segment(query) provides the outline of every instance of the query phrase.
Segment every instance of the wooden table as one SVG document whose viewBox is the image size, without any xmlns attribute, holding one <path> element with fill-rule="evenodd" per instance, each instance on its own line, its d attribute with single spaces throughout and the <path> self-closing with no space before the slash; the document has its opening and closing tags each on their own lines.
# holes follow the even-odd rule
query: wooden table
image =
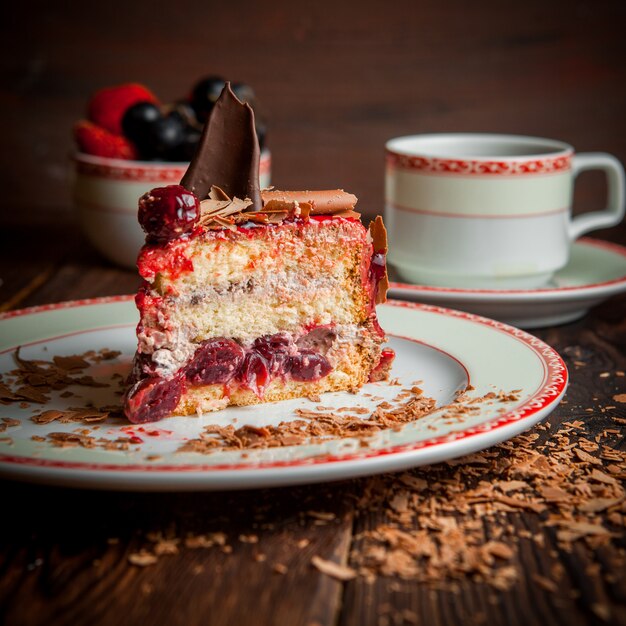
<svg viewBox="0 0 626 626">
<path fill-rule="evenodd" d="M 331 484 L 235 493 L 147 494 L 94 492 L 4 482 L 0 566 L 0 624 L 292 624 L 296 625 L 425 624 L 626 624 L 626 571 L 619 571 L 624 549 L 624 530 L 612 526 L 613 538 L 610 544 L 591 549 L 576 541 L 569 552 L 556 542 L 555 529 L 542 522 L 546 515 L 523 510 L 504 513 L 484 526 L 485 540 L 497 538 L 503 526 L 542 534 L 543 546 L 520 538 L 513 563 L 520 577 L 508 591 L 462 576 L 451 585 L 419 583 L 415 579 L 381 575 L 370 581 L 362 576 L 343 582 L 322 573 L 310 564 L 314 555 L 340 563 L 356 564 L 363 541 L 361 532 L 398 521 L 388 506 L 358 506 L 362 495 L 382 493 L 396 478 L 391 476 Z M 133 292 L 139 282 L 134 273 L 111 267 L 93 252 L 69 223 L 11 230 L 0 248 L 2 279 L 0 298 L 4 310 L 57 301 Z M 626 391 L 626 378 L 613 375 L 626 369 L 626 297 L 616 297 L 574 324 L 540 330 L 534 333 L 556 348 L 566 360 L 572 376 L 566 402 L 550 416 L 551 429 L 534 429 L 541 441 L 550 440 L 563 422 L 581 420 L 589 438 L 626 417 L 626 404 L 615 403 L 613 396 Z M 229 548 L 188 549 L 179 543 L 177 554 L 161 556 L 156 564 L 142 568 L 129 563 L 128 556 L 148 544 L 151 531 L 174 537 L 217 531 L 225 532 Z M 556 587 L 544 580 L 556 566 L 563 573 Z M 623 231 L 610 233 L 618 242 Z M 612 437 L 623 450 L 623 439 Z M 497 480 L 487 473 L 482 480 Z M 617 408 L 602 412 L 608 404 Z"/>
</svg>

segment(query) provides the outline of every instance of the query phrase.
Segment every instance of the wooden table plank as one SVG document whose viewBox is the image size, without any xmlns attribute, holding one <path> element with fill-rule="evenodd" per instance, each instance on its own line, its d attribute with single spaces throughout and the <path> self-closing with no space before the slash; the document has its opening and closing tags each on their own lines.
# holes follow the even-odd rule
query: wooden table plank
<svg viewBox="0 0 626 626">
<path fill-rule="evenodd" d="M 50 238 L 44 229 L 35 229 L 26 227 L 12 229 L 0 228 L 0 312 L 6 310 L 17 308 L 32 294 L 36 292 L 49 280 L 61 263 L 66 253 L 58 246 L 56 241 Z"/>
<path fill-rule="evenodd" d="M 111 266 L 101 270 L 94 266 L 71 262 L 63 265 L 35 292 L 30 294 L 21 302 L 19 306 L 29 306 L 49 302 L 57 302 L 69 300 L 135 293 L 141 282 L 138 276 L 133 272 Z"/>
<path fill-rule="evenodd" d="M 118 267 L 106 261 L 88 245 L 75 224 L 69 223 L 62 223 L 11 229 L 5 232 L 0 250 L 0 311 L 65 300 L 134 293 L 141 282 L 135 271 Z"/>
<path fill-rule="evenodd" d="M 348 483 L 329 489 L 317 486 L 256 492 L 191 494 L 125 494 L 58 489 L 9 483 L 2 490 L 7 501 L 17 503 L 13 514 L 5 521 L 0 553 L 0 617 L 5 624 L 115 624 L 157 623 L 180 624 L 333 624 L 340 607 L 341 584 L 315 570 L 310 563 L 313 554 L 339 562 L 348 558 L 353 516 L 346 496 L 354 487 Z M 178 554 L 161 556 L 155 565 L 143 568 L 129 564 L 128 556 L 153 544 L 148 537 L 151 531 L 178 538 Z M 227 534 L 226 547 L 188 549 L 183 538 L 218 531 Z M 333 513 L 334 519 L 321 522 L 306 511 Z"/>
</svg>

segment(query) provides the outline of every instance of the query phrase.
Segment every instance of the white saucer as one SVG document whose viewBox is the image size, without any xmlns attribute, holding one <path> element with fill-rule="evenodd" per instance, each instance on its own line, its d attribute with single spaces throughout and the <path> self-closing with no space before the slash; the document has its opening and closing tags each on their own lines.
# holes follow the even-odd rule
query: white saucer
<svg viewBox="0 0 626 626">
<path fill-rule="evenodd" d="M 533 290 L 477 290 L 437 287 L 391 282 L 388 297 L 417 302 L 440 305 L 486 316 L 523 328 L 533 328 L 557 325 L 573 321 L 584 316 L 590 308 L 617 294 L 626 292 L 626 248 L 616 244 L 590 238 L 582 238 L 573 244 L 570 261 L 567 266 L 558 272 L 547 287 Z"/>
</svg>

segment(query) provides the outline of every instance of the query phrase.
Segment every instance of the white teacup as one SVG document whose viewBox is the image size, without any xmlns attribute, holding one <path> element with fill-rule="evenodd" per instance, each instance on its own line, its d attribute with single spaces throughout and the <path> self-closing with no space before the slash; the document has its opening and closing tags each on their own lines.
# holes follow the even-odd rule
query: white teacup
<svg viewBox="0 0 626 626">
<path fill-rule="evenodd" d="M 570 144 L 548 139 L 510 135 L 457 133 L 419 135 L 395 138 L 387 142 L 386 191 L 385 219 L 390 243 L 388 259 L 403 279 L 416 283 L 456 288 L 490 289 L 507 288 L 530 289 L 544 286 L 555 272 L 567 264 L 571 242 L 588 231 L 613 226 L 624 217 L 624 171 L 617 158 L 605 153 L 575 154 Z M 598 168 L 606 173 L 608 185 L 608 208 L 572 217 L 573 183 L 579 172 Z"/>
<path fill-rule="evenodd" d="M 82 229 L 93 245 L 105 256 L 117 264 L 131 268 L 135 268 L 138 252 L 146 239 L 137 219 L 138 201 L 141 195 L 152 188 L 179 183 L 189 163 L 146 162 L 114 159 L 94 156 L 79 153 L 73 156 L 73 200 Z M 267 149 L 261 153 L 260 166 L 260 184 L 263 189 L 270 186 L 271 155 Z"/>
</svg>

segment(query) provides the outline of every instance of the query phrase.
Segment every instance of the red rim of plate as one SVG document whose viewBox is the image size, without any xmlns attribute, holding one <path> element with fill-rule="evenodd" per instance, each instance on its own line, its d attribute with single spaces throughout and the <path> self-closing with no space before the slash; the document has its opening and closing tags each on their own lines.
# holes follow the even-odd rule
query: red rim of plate
<svg viewBox="0 0 626 626">
<path fill-rule="evenodd" d="M 587 294 L 595 289 L 618 285 L 626 285 L 626 274 L 618 278 L 585 285 L 540 288 L 531 290 L 513 289 L 476 289 L 454 288 L 432 286 L 397 282 L 390 282 L 390 289 L 402 289 L 417 292 L 423 292 L 444 295 L 448 294 L 467 295 L 479 294 L 493 296 L 536 296 L 579 292 Z M 582 237 L 576 242 L 617 254 L 626 260 L 626 248 L 615 243 L 587 237 Z"/>
<path fill-rule="evenodd" d="M 525 344 L 538 356 L 546 371 L 542 384 L 529 399 L 513 411 L 509 411 L 485 423 L 453 433 L 416 442 L 387 447 L 382 449 L 337 455 L 326 455 L 296 460 L 261 463 L 246 463 L 211 465 L 190 464 L 184 465 L 118 465 L 106 463 L 73 462 L 0 454 L 0 463 L 56 468 L 111 472 L 175 473 L 180 472 L 209 472 L 271 469 L 348 462 L 408 452 L 453 442 L 496 430 L 537 414 L 560 398 L 568 385 L 568 373 L 564 361 L 556 351 L 544 342 L 529 333 L 498 321 L 465 312 L 434 306 L 394 300 L 389 300 L 386 305 L 397 307 L 420 310 L 450 317 L 459 318 L 490 327 Z M 31 307 L 0 314 L 0 320 L 55 310 L 130 301 L 134 296 L 124 295 L 71 301 Z"/>
</svg>

